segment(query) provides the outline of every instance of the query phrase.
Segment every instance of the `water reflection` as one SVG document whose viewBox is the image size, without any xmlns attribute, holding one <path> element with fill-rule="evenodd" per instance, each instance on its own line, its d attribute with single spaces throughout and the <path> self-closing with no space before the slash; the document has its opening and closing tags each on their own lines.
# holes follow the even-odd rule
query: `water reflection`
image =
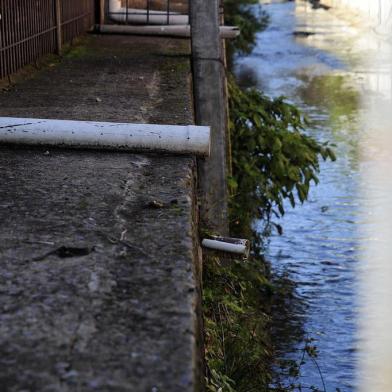
<svg viewBox="0 0 392 392">
<path fill-rule="evenodd" d="M 314 9 L 306 2 L 267 1 L 264 9 L 271 15 L 271 23 L 267 30 L 259 35 L 257 45 L 251 56 L 237 61 L 237 72 L 245 85 L 255 85 L 271 96 L 285 95 L 289 100 L 300 106 L 312 122 L 310 133 L 320 141 L 329 140 L 335 143 L 338 161 L 334 163 L 326 162 L 321 165 L 320 185 L 311 191 L 308 203 L 294 211 L 289 209 L 282 222 L 285 229 L 284 236 L 273 236 L 267 252 L 276 270 L 286 271 L 297 283 L 297 292 L 309 304 L 304 315 L 305 329 L 315 340 L 320 352 L 318 363 L 325 377 L 328 391 L 392 391 L 392 360 L 392 283 L 392 264 L 386 256 L 392 253 L 392 215 L 389 201 L 392 194 L 392 139 L 390 129 L 392 125 L 392 48 L 381 32 L 385 26 L 364 29 L 356 17 L 350 20 L 347 13 L 341 18 L 342 11 Z M 323 390 L 318 370 L 314 363 L 308 362 L 302 368 L 302 382 L 304 386 L 314 385 Z"/>
</svg>

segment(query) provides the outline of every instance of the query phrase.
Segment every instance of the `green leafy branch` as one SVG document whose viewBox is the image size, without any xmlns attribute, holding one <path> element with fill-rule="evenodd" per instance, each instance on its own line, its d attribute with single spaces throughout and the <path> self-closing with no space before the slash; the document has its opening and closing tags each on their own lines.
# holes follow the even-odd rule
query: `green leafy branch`
<svg viewBox="0 0 392 392">
<path fill-rule="evenodd" d="M 225 0 L 225 16 L 226 14 L 225 22 L 229 25 L 238 26 L 242 34 L 234 40 L 229 42 L 229 58 L 231 58 L 233 53 L 241 55 L 250 53 L 254 47 L 256 34 L 264 29 L 268 25 L 269 19 L 268 14 L 262 10 L 258 0 Z"/>
<path fill-rule="evenodd" d="M 284 201 L 288 199 L 292 207 L 296 206 L 297 202 L 303 203 L 308 197 L 310 184 L 318 184 L 319 158 L 336 160 L 334 153 L 327 142 L 321 144 L 313 138 L 305 133 L 306 120 L 296 107 L 284 101 L 283 97 L 271 99 L 255 89 L 243 90 L 236 84 L 234 78 L 230 78 L 229 85 L 230 126 L 232 147 L 232 176 L 228 179 L 231 193 L 231 205 L 232 228 L 235 233 L 244 234 L 252 225 L 252 221 L 256 218 L 263 220 L 267 229 L 273 225 L 281 232 L 280 226 L 271 221 L 272 216 L 279 218 L 285 214 Z"/>
</svg>

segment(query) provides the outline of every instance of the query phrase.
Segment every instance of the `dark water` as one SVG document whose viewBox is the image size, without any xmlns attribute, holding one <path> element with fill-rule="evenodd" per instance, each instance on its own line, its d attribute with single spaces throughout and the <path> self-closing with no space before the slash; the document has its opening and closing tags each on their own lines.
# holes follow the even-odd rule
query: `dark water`
<svg viewBox="0 0 392 392">
<path fill-rule="evenodd" d="M 311 190 L 308 202 L 293 210 L 287 204 L 287 212 L 281 223 L 284 229 L 283 236 L 273 235 L 267 251 L 267 257 L 272 263 L 275 270 L 288 273 L 291 279 L 297 282 L 297 294 L 306 300 L 307 308 L 302 316 L 306 335 L 314 339 L 319 352 L 316 364 L 309 359 L 302 367 L 301 383 L 305 387 L 313 385 L 323 390 L 320 374 L 321 369 L 328 392 L 338 390 L 347 392 L 356 390 L 358 304 L 357 298 L 358 284 L 358 268 L 362 233 L 358 228 L 361 222 L 361 209 L 360 158 L 359 147 L 362 131 L 360 102 L 365 83 L 363 58 L 366 51 L 361 43 L 361 35 L 344 21 L 337 19 L 325 11 L 314 11 L 307 3 L 273 1 L 263 7 L 270 16 L 270 24 L 267 30 L 258 35 L 257 46 L 250 56 L 238 60 L 237 73 L 243 80 L 258 87 L 271 96 L 283 95 L 302 109 L 313 122 L 308 132 L 320 141 L 328 140 L 336 144 L 335 150 L 338 161 L 321 163 L 320 184 Z M 294 359 L 300 356 L 300 352 L 294 350 L 286 356 Z"/>
</svg>

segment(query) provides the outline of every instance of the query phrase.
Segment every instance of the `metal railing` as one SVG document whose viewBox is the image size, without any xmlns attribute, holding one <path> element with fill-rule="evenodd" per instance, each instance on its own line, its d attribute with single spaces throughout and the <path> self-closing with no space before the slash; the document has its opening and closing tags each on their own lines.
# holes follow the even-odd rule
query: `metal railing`
<svg viewBox="0 0 392 392">
<path fill-rule="evenodd" d="M 126 24 L 129 25 L 154 25 L 189 24 L 189 0 L 106 0 L 105 5 L 105 10 L 106 22 Z"/>
<path fill-rule="evenodd" d="M 10 75 L 26 65 L 32 63 L 44 55 L 61 51 L 62 44 L 69 42 L 90 28 L 94 23 L 94 0 L 0 0 L 0 79 Z"/>
</svg>

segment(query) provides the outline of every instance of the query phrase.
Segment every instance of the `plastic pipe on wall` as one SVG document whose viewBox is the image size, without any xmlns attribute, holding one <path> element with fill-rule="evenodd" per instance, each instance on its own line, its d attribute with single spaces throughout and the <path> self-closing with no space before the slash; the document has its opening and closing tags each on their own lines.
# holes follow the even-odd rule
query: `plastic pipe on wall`
<svg viewBox="0 0 392 392">
<path fill-rule="evenodd" d="M 150 26 L 142 26 L 120 25 L 100 25 L 98 30 L 102 33 L 128 34 L 137 35 L 152 35 L 167 36 L 189 38 L 191 35 L 191 30 L 189 25 L 182 25 Z M 239 28 L 234 26 L 220 26 L 220 34 L 221 38 L 226 39 L 232 39 L 237 37 L 240 33 Z"/>
<path fill-rule="evenodd" d="M 248 240 L 231 238 L 220 237 L 216 237 L 212 239 L 203 239 L 202 246 L 209 249 L 223 252 L 232 253 L 244 256 L 246 258 L 249 256 L 250 244 Z"/>
<path fill-rule="evenodd" d="M 163 25 L 172 24 L 176 25 L 178 24 L 183 25 L 189 23 L 189 16 L 180 14 L 176 12 L 170 12 L 162 11 L 150 10 L 147 17 L 147 9 L 138 9 L 122 7 L 121 4 L 121 0 L 109 0 L 109 17 L 113 20 L 117 22 L 127 22 L 141 24 L 148 24 Z"/>
<path fill-rule="evenodd" d="M 205 126 L 180 126 L 99 122 L 40 119 L 33 119 L 0 117 L 0 143 L 67 147 L 138 151 L 156 151 L 181 154 L 193 154 L 203 156 L 208 156 L 210 152 L 210 128 Z"/>
</svg>

